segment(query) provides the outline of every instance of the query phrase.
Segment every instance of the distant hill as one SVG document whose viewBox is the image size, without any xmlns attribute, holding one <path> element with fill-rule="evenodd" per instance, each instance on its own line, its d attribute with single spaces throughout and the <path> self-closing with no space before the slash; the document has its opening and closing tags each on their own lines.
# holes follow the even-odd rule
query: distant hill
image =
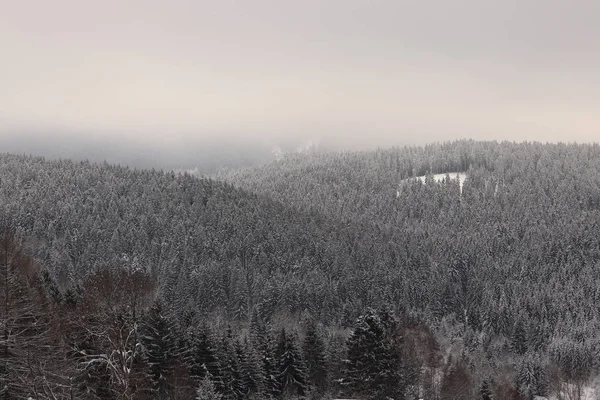
<svg viewBox="0 0 600 400">
<path fill-rule="evenodd" d="M 471 386 L 456 385 L 454 390 L 503 392 L 505 387 L 528 398 L 586 386 L 600 371 L 600 217 L 600 145 L 458 141 L 421 147 L 392 148 L 368 152 L 323 152 L 289 153 L 272 163 L 218 174 L 216 179 L 112 165 L 4 154 L 0 156 L 0 201 L 3 221 L 43 268 L 45 281 L 66 308 L 93 289 L 96 276 L 109 281 L 119 271 L 151 277 L 157 288 L 153 293 L 180 339 L 208 323 L 220 333 L 230 361 L 233 353 L 243 354 L 242 342 L 260 330 L 262 347 L 274 342 L 261 324 L 282 327 L 280 362 L 296 352 L 296 329 L 316 322 L 335 355 L 334 375 L 344 380 L 345 350 L 352 351 L 356 374 L 361 372 L 362 339 L 345 334 L 349 328 L 368 338 L 388 333 L 395 341 L 374 344 L 402 348 L 402 358 L 424 362 L 422 371 L 442 375 L 441 393 L 460 377 Z M 460 181 L 419 178 L 449 172 L 467 174 L 461 190 Z M 416 375 L 412 388 L 418 390 L 432 379 Z M 390 353 L 378 347 L 368 360 L 379 360 L 374 354 Z M 401 371 L 415 373 L 415 365 L 404 364 Z M 335 385 L 342 394 L 345 382 L 338 380 Z"/>
<path fill-rule="evenodd" d="M 404 283 L 399 286 L 403 303 L 439 316 L 452 314 L 476 330 L 490 329 L 497 334 L 510 335 L 514 321 L 522 319 L 532 329 L 547 325 L 547 340 L 554 335 L 572 335 L 574 325 L 584 330 L 579 320 L 582 315 L 595 315 L 589 322 L 594 326 L 597 317 L 591 302 L 579 294 L 594 292 L 600 283 L 600 230 L 600 146 L 528 143 L 459 141 L 420 147 L 393 148 L 367 152 L 294 155 L 268 165 L 236 171 L 222 177 L 229 182 L 252 192 L 274 199 L 297 210 L 317 212 L 333 220 L 368 224 L 386 236 L 371 239 L 376 243 L 386 240 L 388 248 L 381 257 L 395 260 L 389 268 L 401 268 Z M 407 178 L 457 171 L 468 174 L 459 197 L 459 182 L 424 181 Z M 396 191 L 401 181 L 406 182 L 400 194 Z"/>
<path fill-rule="evenodd" d="M 157 140 L 143 142 L 119 140 L 114 134 L 103 137 L 102 135 L 80 136 L 73 134 L 46 134 L 15 131 L 15 134 L 7 133 L 0 135 L 0 150 L 4 152 L 45 157 L 51 159 L 68 159 L 100 163 L 105 162 L 138 168 L 166 170 L 194 170 L 203 175 L 215 174 L 219 169 L 232 169 L 260 165 L 276 159 L 271 145 L 258 141 L 240 139 L 233 141 L 226 138 L 220 139 L 216 137 L 196 140 L 188 139 L 171 142 L 167 133 L 163 144 Z"/>
<path fill-rule="evenodd" d="M 383 294 L 373 297 L 361 276 L 368 271 L 361 271 L 363 265 L 377 266 L 385 262 L 374 248 L 362 246 L 368 230 L 358 224 L 351 227 L 312 212 L 300 212 L 271 199 L 238 189 L 229 184 L 209 179 L 147 170 L 136 170 L 107 164 L 67 161 L 47 161 L 43 158 L 6 155 L 0 156 L 0 200 L 6 224 L 15 228 L 19 237 L 31 242 L 37 260 L 51 268 L 52 277 L 64 288 L 75 286 L 88 274 L 103 268 L 141 268 L 158 277 L 163 293 L 173 304 L 202 313 L 223 313 L 232 321 L 249 318 L 252 312 L 259 312 L 269 317 L 277 313 L 300 313 L 310 309 L 312 313 L 327 315 L 329 320 L 352 321 L 366 303 L 376 304 Z M 248 273 L 252 273 L 252 287 L 247 286 Z"/>
<path fill-rule="evenodd" d="M 138 140 L 122 138 L 113 132 L 105 134 L 99 132 L 83 135 L 71 132 L 64 132 L 25 130 L 14 129 L 0 129 L 0 151 L 15 154 L 39 156 L 54 160 L 61 159 L 99 163 L 104 162 L 137 168 L 184 172 L 185 171 L 201 176 L 216 174 L 219 170 L 231 170 L 262 165 L 276 160 L 289 153 L 307 153 L 323 147 L 315 140 L 292 140 L 280 143 L 255 137 L 237 136 L 200 136 L 196 137 L 172 135 L 165 131 L 164 137 L 154 134 L 145 141 L 140 133 Z"/>
</svg>

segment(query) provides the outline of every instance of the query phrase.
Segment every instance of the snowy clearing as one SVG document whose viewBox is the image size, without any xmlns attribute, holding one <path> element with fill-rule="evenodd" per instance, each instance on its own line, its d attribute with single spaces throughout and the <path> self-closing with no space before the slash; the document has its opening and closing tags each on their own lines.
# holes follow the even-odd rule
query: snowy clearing
<svg viewBox="0 0 600 400">
<path fill-rule="evenodd" d="M 467 174 L 463 172 L 447 172 L 449 173 L 437 174 L 432 175 L 434 181 L 439 183 L 444 181 L 448 175 L 451 180 L 458 180 L 461 194 L 462 192 L 462 188 L 465 181 L 467 177 Z M 424 183 L 427 177 L 427 175 L 420 176 L 401 180 L 401 184 L 413 180 L 418 180 Z M 400 188 L 397 192 L 397 197 L 399 197 L 401 193 Z"/>
</svg>

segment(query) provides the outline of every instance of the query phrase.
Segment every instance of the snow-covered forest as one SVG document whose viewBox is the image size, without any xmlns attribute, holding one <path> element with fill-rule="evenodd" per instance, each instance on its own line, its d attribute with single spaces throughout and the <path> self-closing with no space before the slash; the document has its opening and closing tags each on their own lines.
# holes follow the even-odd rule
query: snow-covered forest
<svg viewBox="0 0 600 400">
<path fill-rule="evenodd" d="M 326 398 L 467 400 L 555 398 L 578 399 L 591 392 L 600 370 L 600 145 L 458 141 L 439 144 L 361 152 L 287 154 L 279 161 L 205 178 L 184 174 L 68 160 L 55 161 L 7 154 L 0 155 L 0 322 L 0 394 L 6 399 L 259 399 Z M 433 174 L 464 173 L 464 181 L 434 179 Z"/>
</svg>

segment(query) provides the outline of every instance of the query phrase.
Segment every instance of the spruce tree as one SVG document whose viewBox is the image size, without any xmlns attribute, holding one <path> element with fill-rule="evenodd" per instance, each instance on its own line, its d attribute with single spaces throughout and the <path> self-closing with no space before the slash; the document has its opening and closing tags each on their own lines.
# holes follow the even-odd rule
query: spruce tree
<svg viewBox="0 0 600 400">
<path fill-rule="evenodd" d="M 293 334 L 287 334 L 284 328 L 282 329 L 279 340 L 276 354 L 278 358 L 279 370 L 279 374 L 278 378 L 282 393 L 286 396 L 305 396 L 308 391 L 306 372 L 306 367 L 299 348 L 297 335 Z"/>
<path fill-rule="evenodd" d="M 214 338 L 211 330 L 208 326 L 204 325 L 194 332 L 189 340 L 191 349 L 188 361 L 191 375 L 197 382 L 201 382 L 208 375 L 215 384 L 218 389 L 222 389 L 222 373 L 218 356 L 220 352 Z"/>
<path fill-rule="evenodd" d="M 168 397 L 171 390 L 170 378 L 173 372 L 174 365 L 177 357 L 175 339 L 170 328 L 171 324 L 163 314 L 163 309 L 161 301 L 156 301 L 150 309 L 143 323 L 142 330 L 142 342 L 145 347 L 153 396 L 157 398 L 164 398 Z"/>
<path fill-rule="evenodd" d="M 548 381 L 547 370 L 547 366 L 543 358 L 539 354 L 530 352 L 521 359 L 517 367 L 517 387 L 519 390 L 525 397 L 532 398 L 536 395 L 541 395 L 547 392 Z"/>
<path fill-rule="evenodd" d="M 389 398 L 404 399 L 404 379 L 401 358 L 401 338 L 398 332 L 399 328 L 398 322 L 391 312 L 387 310 L 376 311 L 371 308 L 367 313 L 359 318 L 352 333 L 347 342 L 348 350 L 347 383 L 352 394 L 367 396 L 374 399 L 385 399 Z"/>
<path fill-rule="evenodd" d="M 307 371 L 307 376 L 310 383 L 314 388 L 316 392 L 322 394 L 326 392 L 328 388 L 328 367 L 326 359 L 326 354 L 325 345 L 317 330 L 317 326 L 315 321 L 311 320 L 307 327 L 303 344 L 303 353 Z"/>
<path fill-rule="evenodd" d="M 520 318 L 515 325 L 511 338 L 511 347 L 514 352 L 519 355 L 523 355 L 527 352 L 528 348 L 527 337 L 527 333 L 524 324 Z"/>
<path fill-rule="evenodd" d="M 261 363 L 265 395 L 274 398 L 279 396 L 281 390 L 278 378 L 278 368 L 277 357 L 275 356 L 274 341 L 273 335 L 271 329 L 254 313 L 251 323 L 250 333 L 251 337 L 251 343 L 256 351 Z"/>
<path fill-rule="evenodd" d="M 491 388 L 488 380 L 486 378 L 482 383 L 481 387 L 480 388 L 480 400 L 493 400 L 493 398 Z"/>
<path fill-rule="evenodd" d="M 223 338 L 221 344 L 220 364 L 221 368 L 223 391 L 226 399 L 230 400 L 243 399 L 244 394 L 239 357 L 237 352 L 232 333 L 231 328 L 228 328 L 227 332 Z"/>
<path fill-rule="evenodd" d="M 196 394 L 196 400 L 223 400 L 223 395 L 218 392 L 216 387 L 210 374 L 207 374 L 201 381 Z"/>
<path fill-rule="evenodd" d="M 264 395 L 265 387 L 264 381 L 265 379 L 262 368 L 261 360 L 257 353 L 249 341 L 245 340 L 242 347 L 241 343 L 242 351 L 237 351 L 240 358 L 242 381 L 243 391 L 246 396 L 260 395 Z"/>
</svg>

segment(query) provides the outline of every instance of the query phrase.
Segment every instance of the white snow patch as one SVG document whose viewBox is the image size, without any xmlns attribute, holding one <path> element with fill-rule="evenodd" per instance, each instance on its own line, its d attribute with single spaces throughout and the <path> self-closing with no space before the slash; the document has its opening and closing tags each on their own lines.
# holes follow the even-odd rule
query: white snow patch
<svg viewBox="0 0 600 400">
<path fill-rule="evenodd" d="M 439 183 L 444 181 L 447 176 L 452 180 L 458 180 L 460 193 L 462 193 L 462 188 L 465 181 L 467 177 L 467 174 L 463 172 L 448 172 L 450 173 L 436 174 L 432 175 L 433 180 Z M 418 176 L 419 177 L 408 178 L 401 181 L 401 184 L 408 181 L 415 180 L 420 180 L 423 184 L 426 180 L 427 176 L 428 175 Z M 401 193 L 400 188 L 397 191 L 397 197 L 400 197 Z"/>
<path fill-rule="evenodd" d="M 442 182 L 446 179 L 446 176 L 449 176 L 451 180 L 458 180 L 461 190 L 465 180 L 467 176 L 466 173 L 458 172 L 449 172 L 451 173 L 437 174 L 433 175 L 434 182 L 435 181 L 439 183 Z M 412 179 L 417 179 L 424 183 L 426 179 L 426 176 L 420 176 Z"/>
<path fill-rule="evenodd" d="M 581 396 L 579 396 L 576 386 L 571 384 L 565 384 L 561 393 L 559 397 L 557 394 L 552 394 L 547 397 L 537 396 L 534 397 L 534 400 L 598 400 L 599 398 L 597 389 L 590 387 L 583 387 L 581 391 Z"/>
</svg>

